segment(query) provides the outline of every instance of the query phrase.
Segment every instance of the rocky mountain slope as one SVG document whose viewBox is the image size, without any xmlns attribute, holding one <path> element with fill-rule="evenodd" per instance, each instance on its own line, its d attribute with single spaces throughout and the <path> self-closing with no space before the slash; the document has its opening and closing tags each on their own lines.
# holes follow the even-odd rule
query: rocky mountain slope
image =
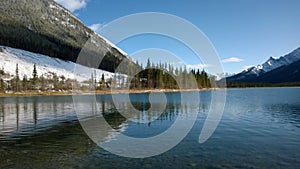
<svg viewBox="0 0 300 169">
<path fill-rule="evenodd" d="M 297 61 L 292 63 L 288 65 L 285 65 L 273 70 L 266 73 L 260 76 L 259 77 L 257 80 L 258 82 L 275 83 L 283 83 L 296 82 L 300 82 L 300 60 Z"/>
<path fill-rule="evenodd" d="M 126 61 L 129 64 L 134 64 L 128 56 L 107 41 L 96 34 L 82 23 L 79 19 L 66 9 L 52 0 L 0 0 L 0 45 L 12 47 L 34 52 L 69 61 L 76 62 L 79 53 L 87 40 L 91 38 L 93 39 L 93 43 L 89 45 L 93 54 L 104 58 L 99 66 L 100 69 L 106 70 L 112 72 L 122 60 Z M 89 66 L 89 61 L 87 61 L 85 66 Z"/>
</svg>

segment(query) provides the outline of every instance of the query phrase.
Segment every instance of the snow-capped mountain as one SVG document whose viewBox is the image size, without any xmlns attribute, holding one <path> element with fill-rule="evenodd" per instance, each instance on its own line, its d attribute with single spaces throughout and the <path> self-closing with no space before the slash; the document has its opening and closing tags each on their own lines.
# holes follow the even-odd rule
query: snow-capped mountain
<svg viewBox="0 0 300 169">
<path fill-rule="evenodd" d="M 69 61 L 76 62 L 78 55 L 88 40 L 90 40 L 89 49 L 95 54 L 103 59 L 99 68 L 106 71 L 114 72 L 114 70 L 123 60 L 134 65 L 133 61 L 127 56 L 127 54 L 104 38 L 94 32 L 86 26 L 74 15 L 66 9 L 52 0 L 0 0 L 0 45 L 7 46 L 45 55 Z"/>
<path fill-rule="evenodd" d="M 257 78 L 258 83 L 259 82 L 276 83 L 290 83 L 297 82 L 298 85 L 300 81 L 300 60 L 297 61 L 292 63 L 288 65 L 282 66 L 276 69 L 274 69 L 268 72 L 263 74 Z"/>
<path fill-rule="evenodd" d="M 284 56 L 279 57 L 281 58 L 276 59 L 272 57 L 271 57 L 264 63 L 260 65 L 258 65 L 254 67 L 252 67 L 246 70 L 246 72 L 249 71 L 251 71 L 259 75 L 263 73 L 265 73 L 280 67 L 283 66 L 288 65 L 299 60 L 300 60 L 300 47 L 292 52 Z"/>
<path fill-rule="evenodd" d="M 102 74 L 104 74 L 106 80 L 116 75 L 110 72 L 97 69 L 94 69 L 77 64 L 70 61 L 65 61 L 57 58 L 53 58 L 45 55 L 34 53 L 22 50 L 9 47 L 0 46 L 0 68 L 4 70 L 7 73 L 11 74 L 11 79 L 15 75 L 16 69 L 16 64 L 18 64 L 19 75 L 21 78 L 25 75 L 30 78 L 32 77 L 33 67 L 35 63 L 38 75 L 39 76 L 43 75 L 45 77 L 54 73 L 59 76 L 63 76 L 67 78 L 73 79 L 77 79 L 79 81 L 83 81 L 91 78 L 91 73 L 97 79 L 101 78 Z"/>
<path fill-rule="evenodd" d="M 217 80 L 218 80 L 229 77 L 235 75 L 235 73 L 234 73 L 222 72 L 224 73 L 219 73 L 215 75 L 216 79 Z"/>
<path fill-rule="evenodd" d="M 275 71 L 273 72 L 281 73 L 281 71 L 276 70 L 284 67 L 285 73 L 288 68 L 288 66 L 296 62 L 300 61 L 300 48 L 298 48 L 286 55 L 282 56 L 277 59 L 270 57 L 267 61 L 262 64 L 249 68 L 236 75 L 226 78 L 227 81 L 244 82 L 264 82 L 263 78 L 262 77 L 269 73 Z M 295 67 L 294 65 L 293 68 Z"/>
</svg>

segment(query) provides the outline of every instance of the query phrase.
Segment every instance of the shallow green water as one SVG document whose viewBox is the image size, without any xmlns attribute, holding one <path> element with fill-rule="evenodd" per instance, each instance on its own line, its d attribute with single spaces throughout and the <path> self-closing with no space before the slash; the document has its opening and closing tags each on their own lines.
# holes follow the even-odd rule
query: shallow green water
<svg viewBox="0 0 300 169">
<path fill-rule="evenodd" d="M 200 92 L 200 103 L 193 107 L 180 104 L 180 93 L 170 93 L 166 95 L 168 101 L 166 108 L 162 114 L 152 113 L 145 113 L 150 107 L 149 100 L 149 94 L 130 94 L 132 105 L 144 113 L 139 114 L 131 114 L 126 102 L 114 104 L 123 104 L 127 119 L 118 113 L 109 95 L 97 96 L 97 106 L 86 102 L 81 104 L 99 111 L 101 117 L 104 112 L 104 117 L 114 130 L 103 129 L 103 140 L 108 141 L 117 138 L 118 133 L 122 133 L 128 136 L 140 138 L 145 138 L 157 135 L 168 129 L 176 119 L 194 113 L 199 113 L 192 129 L 182 142 L 172 149 L 160 155 L 148 158 L 140 159 L 125 158 L 114 155 L 97 146 L 86 134 L 78 121 L 73 106 L 72 96 L 46 96 L 0 98 L 0 168 L 300 168 L 300 88 L 264 88 L 250 89 L 228 89 L 227 94 L 227 100 L 222 119 L 215 132 L 209 140 L 200 145 L 198 141 L 199 135 L 210 106 L 211 91 Z M 157 119 L 149 123 L 141 123 L 148 119 Z"/>
</svg>

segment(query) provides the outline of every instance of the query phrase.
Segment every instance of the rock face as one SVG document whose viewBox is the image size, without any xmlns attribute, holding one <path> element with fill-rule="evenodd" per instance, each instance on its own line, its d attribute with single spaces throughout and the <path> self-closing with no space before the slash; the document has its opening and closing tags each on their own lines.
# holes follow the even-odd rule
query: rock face
<svg viewBox="0 0 300 169">
<path fill-rule="evenodd" d="M 253 67 L 243 71 L 240 73 L 230 77 L 226 78 L 226 81 L 231 82 L 253 82 L 274 83 L 296 82 L 300 82 L 300 48 L 297 48 L 297 49 L 288 54 L 277 59 L 275 59 L 271 57 L 264 63 L 260 65 Z"/>
<path fill-rule="evenodd" d="M 99 68 L 108 71 L 113 72 L 116 66 L 124 59 L 129 63 L 133 64 L 129 57 L 106 40 L 95 33 L 83 24 L 79 19 L 66 9 L 52 0 L 0 0 L 0 45 L 12 47 L 46 55 L 69 61 L 76 62 L 79 53 L 88 39 L 93 38 L 93 43 L 91 48 L 97 48 L 95 55 L 96 54 L 104 58 Z"/>
</svg>

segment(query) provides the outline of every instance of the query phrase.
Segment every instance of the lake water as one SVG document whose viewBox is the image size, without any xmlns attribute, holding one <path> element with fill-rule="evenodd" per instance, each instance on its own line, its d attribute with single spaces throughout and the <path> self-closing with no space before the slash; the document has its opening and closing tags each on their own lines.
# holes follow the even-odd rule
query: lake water
<svg viewBox="0 0 300 169">
<path fill-rule="evenodd" d="M 101 148 L 90 139 L 81 127 L 74 109 L 72 96 L 43 96 L 21 97 L 0 97 L 0 168 L 300 168 L 300 88 L 251 88 L 247 89 L 228 89 L 226 104 L 222 118 L 215 132 L 206 142 L 199 144 L 199 136 L 210 106 L 211 91 L 200 92 L 200 102 L 197 106 L 189 104 L 180 104 L 180 93 L 169 93 L 165 95 L 168 101 L 162 114 L 145 111 L 151 107 L 149 103 L 149 94 L 131 94 L 130 98 L 133 106 L 143 112 L 139 114 L 132 114 L 127 102 L 113 103 L 111 95 L 97 95 L 97 106 L 86 101 L 81 102 L 83 108 L 99 110 L 95 117 L 104 117 L 113 129 L 100 128 L 102 141 L 109 142 L 118 138 L 117 135 L 121 133 L 130 137 L 145 138 L 157 135 L 167 130 L 173 124 L 176 119 L 184 118 L 196 113 L 196 121 L 191 130 L 179 144 L 170 150 L 162 154 L 147 158 L 128 158 L 115 155 Z M 120 114 L 115 110 L 116 104 L 123 105 L 125 114 Z"/>
</svg>

